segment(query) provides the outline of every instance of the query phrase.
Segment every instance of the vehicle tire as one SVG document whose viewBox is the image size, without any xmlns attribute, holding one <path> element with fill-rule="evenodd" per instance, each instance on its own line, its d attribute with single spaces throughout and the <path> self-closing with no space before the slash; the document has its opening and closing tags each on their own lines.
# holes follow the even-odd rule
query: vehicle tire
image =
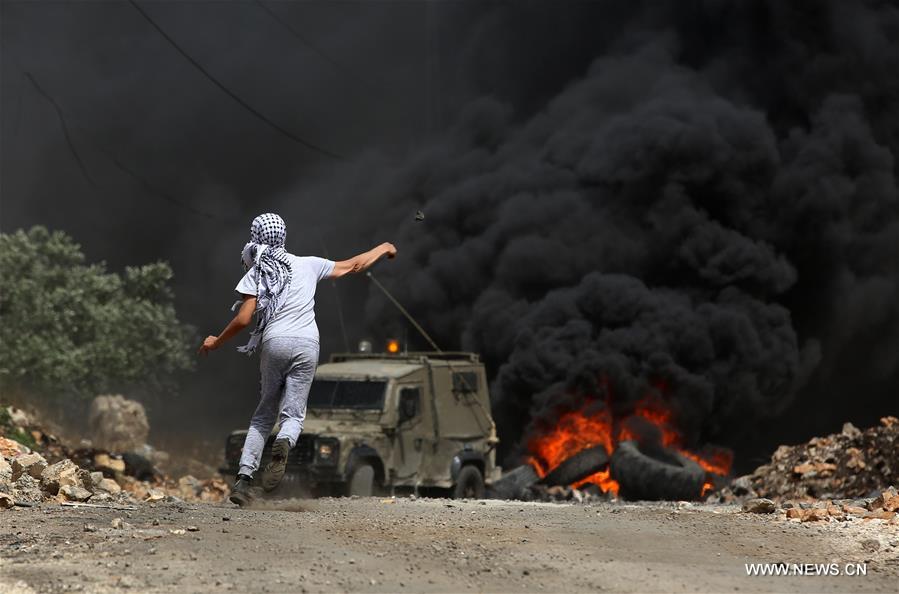
<svg viewBox="0 0 899 594">
<path fill-rule="evenodd" d="M 694 461 L 672 450 L 660 448 L 644 451 L 635 441 L 626 441 L 619 443 L 610 461 L 610 476 L 617 481 L 620 487 L 619 494 L 622 498 L 630 500 L 694 500 L 700 498 L 705 480 L 705 471 Z"/>
<path fill-rule="evenodd" d="M 467 498 L 470 499 L 480 499 L 484 498 L 485 488 L 483 476 L 479 468 L 471 463 L 462 467 L 456 479 L 456 483 L 453 489 L 453 499 L 460 499 Z"/>
<path fill-rule="evenodd" d="M 548 486 L 568 486 L 606 468 L 609 462 L 609 457 L 604 447 L 599 445 L 581 451 L 565 460 L 545 476 L 541 482 Z"/>
<path fill-rule="evenodd" d="M 374 467 L 367 463 L 361 463 L 353 469 L 348 483 L 347 492 L 348 496 L 370 497 L 374 494 L 375 472 Z"/>
</svg>

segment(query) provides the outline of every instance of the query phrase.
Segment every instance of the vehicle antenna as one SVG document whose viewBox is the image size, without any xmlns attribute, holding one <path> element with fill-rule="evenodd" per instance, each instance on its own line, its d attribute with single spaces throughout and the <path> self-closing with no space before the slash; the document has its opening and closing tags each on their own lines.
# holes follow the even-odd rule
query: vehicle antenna
<svg viewBox="0 0 899 594">
<path fill-rule="evenodd" d="M 443 352 L 436 343 L 421 326 L 387 289 L 376 279 L 369 270 L 366 274 L 373 282 L 398 309 L 414 327 L 427 341 L 436 352 L 443 353 Z"/>
<path fill-rule="evenodd" d="M 378 281 L 369 270 L 366 274 L 373 282 L 398 309 L 415 328 L 428 342 L 437 353 L 444 353 L 437 344 L 411 315 L 387 289 L 387 288 Z M 492 417 L 477 397 L 472 400 L 481 409 L 489 423 L 489 427 L 491 438 L 495 444 L 496 436 L 496 427 Z M 469 384 L 464 375 L 458 376 L 468 392 L 477 392 Z M 452 363 L 447 360 L 446 364 L 452 370 Z M 475 416 L 476 421 L 480 426 L 480 420 Z"/>
</svg>

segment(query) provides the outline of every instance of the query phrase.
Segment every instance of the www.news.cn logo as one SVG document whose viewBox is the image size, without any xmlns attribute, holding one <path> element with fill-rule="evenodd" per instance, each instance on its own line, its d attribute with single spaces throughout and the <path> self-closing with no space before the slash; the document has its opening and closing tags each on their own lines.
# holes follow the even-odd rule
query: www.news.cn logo
<svg viewBox="0 0 899 594">
<path fill-rule="evenodd" d="M 745 569 L 748 576 L 867 576 L 867 563 L 848 563 L 844 564 L 832 563 L 821 564 L 811 563 L 746 563 Z"/>
</svg>

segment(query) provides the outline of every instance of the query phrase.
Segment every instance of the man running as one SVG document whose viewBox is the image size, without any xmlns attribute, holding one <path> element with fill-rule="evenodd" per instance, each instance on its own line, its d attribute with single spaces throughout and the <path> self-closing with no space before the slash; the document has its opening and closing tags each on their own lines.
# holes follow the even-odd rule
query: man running
<svg viewBox="0 0 899 594">
<path fill-rule="evenodd" d="M 382 257 L 394 258 L 397 252 L 393 244 L 385 243 L 347 260 L 336 262 L 316 257 L 299 257 L 285 251 L 286 225 L 278 214 L 267 213 L 254 218 L 251 227 L 251 238 L 242 251 L 242 260 L 246 273 L 235 288 L 242 298 L 232 309 L 239 307 L 238 313 L 218 336 L 208 336 L 198 350 L 202 355 L 216 349 L 250 324 L 254 313 L 258 319 L 247 344 L 237 350 L 250 354 L 260 348 L 261 398 L 252 418 L 243 448 L 238 475 L 230 497 L 231 501 L 243 507 L 251 501 L 249 484 L 258 468 L 265 443 L 278 416 L 280 428 L 273 445 L 271 462 L 267 464 L 262 476 L 262 487 L 267 491 L 274 489 L 283 477 L 289 452 L 295 445 L 302 430 L 308 395 L 319 357 L 319 334 L 314 315 L 314 297 L 317 283 L 326 278 L 336 278 L 368 269 Z"/>
</svg>

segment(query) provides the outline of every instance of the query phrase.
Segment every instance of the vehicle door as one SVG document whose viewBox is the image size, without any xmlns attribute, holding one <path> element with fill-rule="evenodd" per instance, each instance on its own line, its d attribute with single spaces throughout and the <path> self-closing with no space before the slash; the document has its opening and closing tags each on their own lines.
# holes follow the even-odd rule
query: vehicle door
<svg viewBox="0 0 899 594">
<path fill-rule="evenodd" d="M 394 450 L 394 485 L 416 485 L 419 481 L 419 475 L 424 449 L 431 444 L 428 438 L 430 434 L 424 401 L 425 395 L 425 389 L 422 382 L 398 383 L 395 388 L 397 392 L 397 425 Z"/>
</svg>

